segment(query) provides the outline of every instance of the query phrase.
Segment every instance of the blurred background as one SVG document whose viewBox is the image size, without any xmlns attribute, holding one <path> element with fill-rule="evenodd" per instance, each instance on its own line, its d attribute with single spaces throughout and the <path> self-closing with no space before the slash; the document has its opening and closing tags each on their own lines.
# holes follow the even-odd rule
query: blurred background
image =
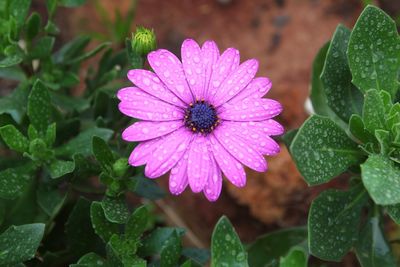
<svg viewBox="0 0 400 267">
<path fill-rule="evenodd" d="M 254 57 L 260 61 L 258 76 L 268 76 L 272 81 L 274 86 L 267 97 L 279 100 L 284 106 L 284 110 L 278 119 L 287 130 L 299 127 L 308 115 L 303 106 L 308 95 L 313 59 L 321 46 L 328 41 L 339 23 L 352 27 L 365 4 L 372 3 L 378 5 L 399 21 L 400 7 L 400 0 L 375 1 L 347 0 L 146 0 L 132 1 L 128 0 L 88 0 L 86 5 L 77 9 L 61 9 L 55 18 L 62 31 L 61 39 L 66 42 L 78 34 L 85 33 L 95 36 L 99 41 L 111 40 L 122 47 L 124 39 L 134 32 L 137 25 L 153 28 L 158 38 L 158 48 L 167 48 L 179 56 L 181 43 L 186 38 L 193 38 L 201 43 L 209 39 L 215 40 L 221 51 L 229 47 L 240 49 L 242 61 Z M 308 188 L 297 171 L 286 149 L 282 143 L 282 151 L 278 156 L 268 159 L 269 170 L 262 174 L 247 170 L 248 182 L 245 188 L 237 189 L 226 182 L 220 200 L 215 203 L 210 203 L 201 195 L 196 195 L 188 191 L 177 197 L 171 196 L 157 203 L 157 208 L 166 215 L 168 223 L 187 227 L 190 231 L 188 242 L 201 247 L 209 246 L 212 228 L 222 214 L 226 214 L 231 220 L 243 242 L 254 241 L 255 237 L 263 233 L 285 227 L 306 224 L 308 207 L 311 200 L 321 191 L 321 187 Z M 46 12 L 45 5 L 33 0 L 34 8 Z M 158 179 L 160 185 L 167 190 L 167 176 Z M 340 178 L 325 186 L 342 187 Z M 115 27 L 120 23 L 130 21 L 130 27 Z M 94 65 L 98 62 L 94 60 L 89 63 Z"/>
</svg>

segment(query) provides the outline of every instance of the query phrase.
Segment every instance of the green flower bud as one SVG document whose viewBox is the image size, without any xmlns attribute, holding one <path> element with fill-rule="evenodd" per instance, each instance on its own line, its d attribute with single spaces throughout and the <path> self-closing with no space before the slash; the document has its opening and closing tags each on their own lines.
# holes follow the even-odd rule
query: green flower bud
<svg viewBox="0 0 400 267">
<path fill-rule="evenodd" d="M 32 156 L 34 160 L 38 160 L 43 161 L 51 159 L 53 156 L 53 151 L 48 149 L 48 148 L 44 140 L 39 138 L 36 138 L 30 142 L 29 148 L 29 152 L 31 156 Z"/>
<path fill-rule="evenodd" d="M 129 167 L 128 163 L 128 159 L 126 158 L 119 158 L 113 165 L 113 170 L 116 176 L 118 177 L 122 177 L 126 172 Z"/>
<path fill-rule="evenodd" d="M 144 56 L 145 56 L 150 52 L 156 49 L 156 37 L 154 31 L 143 27 L 137 27 L 136 32 L 133 34 L 132 32 L 132 37 L 131 42 L 132 50 L 139 55 Z"/>
</svg>

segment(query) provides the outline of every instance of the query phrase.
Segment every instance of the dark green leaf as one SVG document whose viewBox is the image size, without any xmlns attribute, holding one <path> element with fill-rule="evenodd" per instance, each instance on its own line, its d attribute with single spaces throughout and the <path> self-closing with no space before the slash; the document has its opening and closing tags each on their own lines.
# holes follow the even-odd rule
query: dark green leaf
<svg viewBox="0 0 400 267">
<path fill-rule="evenodd" d="M 4 170 L 0 171 L 0 198 L 9 199 L 14 199 L 20 196 L 24 191 L 29 183 L 31 179 L 31 172 L 33 168 L 33 164 L 27 164 L 20 167 L 15 168 L 11 168 Z"/>
<path fill-rule="evenodd" d="M 97 46 L 97 47 L 90 51 L 80 55 L 77 57 L 65 62 L 67 64 L 74 64 L 79 63 L 82 61 L 94 56 L 95 55 L 102 50 L 110 45 L 110 43 L 109 42 L 105 42 Z"/>
<path fill-rule="evenodd" d="M 247 249 L 248 253 L 248 258 L 249 266 L 254 267 L 265 267 L 263 266 L 277 267 L 278 265 L 279 259 L 287 254 L 293 246 L 297 245 L 307 240 L 307 229 L 304 227 L 297 227 L 295 228 L 285 229 L 270 233 L 263 236 L 258 237 L 256 241 L 250 245 Z"/>
<path fill-rule="evenodd" d="M 9 80 L 22 81 L 26 79 L 26 75 L 25 74 L 19 66 L 12 66 L 10 67 L 4 68 L 0 68 L 0 78 L 8 79 Z M 2 100 L 1 98 L 0 101 Z M 1 104 L 0 107 L 2 106 Z"/>
<path fill-rule="evenodd" d="M 105 214 L 105 216 L 110 222 L 122 224 L 126 223 L 129 217 L 129 211 L 124 198 L 122 197 L 118 198 L 114 198 L 106 196 L 101 203 L 102 206 Z"/>
<path fill-rule="evenodd" d="M 361 210 L 367 199 L 367 195 L 364 190 L 354 189 L 350 191 L 327 190 L 321 193 L 313 202 L 309 211 L 308 225 L 309 241 L 309 245 L 310 253 L 315 256 L 324 260 L 333 261 L 340 261 L 347 253 L 353 245 L 354 240 L 357 238 L 357 228 L 360 222 Z"/>
<path fill-rule="evenodd" d="M 50 18 L 52 17 L 55 11 L 57 6 L 58 0 L 46 0 L 46 7 Z"/>
<path fill-rule="evenodd" d="M 99 128 L 95 127 L 86 130 L 82 132 L 77 136 L 65 144 L 56 149 L 56 154 L 61 155 L 72 156 L 73 154 L 80 153 L 87 156 L 91 154 L 91 144 L 93 136 L 97 136 L 102 138 L 106 140 L 110 139 L 113 133 L 113 131 L 109 129 L 103 128 Z"/>
<path fill-rule="evenodd" d="M 45 36 L 39 39 L 35 43 L 34 47 L 29 55 L 32 59 L 42 59 L 50 56 L 52 52 L 55 40 L 55 37 Z"/>
<path fill-rule="evenodd" d="M 86 110 L 90 107 L 90 103 L 87 99 L 75 97 L 72 97 L 64 94 L 60 94 L 55 92 L 50 92 L 52 103 L 61 109 L 69 112 L 76 111 L 81 112 Z"/>
<path fill-rule="evenodd" d="M 112 167 L 115 161 L 115 159 L 113 154 L 111 150 L 107 144 L 102 138 L 95 136 L 94 135 L 92 142 L 92 150 L 94 155 L 96 159 L 99 163 L 104 172 L 111 173 L 112 171 Z"/>
<path fill-rule="evenodd" d="M 18 25 L 22 25 L 24 22 L 30 8 L 31 2 L 31 0 L 14 0 L 10 1 L 9 11 L 11 16 L 13 16 L 16 20 Z"/>
<path fill-rule="evenodd" d="M 79 36 L 66 44 L 58 51 L 54 54 L 54 60 L 57 64 L 70 60 L 75 57 L 76 57 L 82 53 L 90 41 L 90 37 L 86 36 Z"/>
<path fill-rule="evenodd" d="M 349 129 L 351 134 L 357 139 L 363 143 L 371 142 L 374 141 L 374 136 L 365 129 L 364 123 L 362 119 L 359 115 L 355 114 L 353 114 L 350 119 L 349 124 Z"/>
<path fill-rule="evenodd" d="M 375 130 L 380 129 L 385 129 L 385 108 L 381 96 L 377 90 L 372 89 L 367 91 L 365 97 L 365 101 L 363 109 L 363 120 L 365 127 L 370 133 L 375 134 Z"/>
<path fill-rule="evenodd" d="M 33 12 L 30 16 L 27 21 L 26 30 L 26 35 L 29 40 L 31 40 L 39 33 L 41 25 L 41 19 L 40 15 L 36 12 Z"/>
<path fill-rule="evenodd" d="M 150 200 L 154 200 L 162 198 L 165 196 L 165 192 L 160 188 L 154 180 L 145 177 L 141 175 L 139 175 L 134 177 L 129 181 L 128 186 L 129 190 L 133 191 L 134 192 L 138 195 L 148 199 Z"/>
<path fill-rule="evenodd" d="M 72 161 L 57 160 L 53 160 L 48 167 L 48 168 L 51 178 L 55 179 L 63 176 L 74 171 L 75 167 L 75 163 Z"/>
<path fill-rule="evenodd" d="M 361 231 L 355 246 L 356 255 L 362 267 L 394 267 L 398 266 L 395 261 L 391 252 L 390 247 L 385 238 L 380 225 L 379 224 L 379 217 L 371 217 L 367 222 L 363 229 Z"/>
<path fill-rule="evenodd" d="M 233 227 L 227 218 L 224 215 L 217 223 L 215 227 L 212 235 L 211 248 L 211 267 L 224 266 L 236 267 L 243 266 L 248 267 L 247 258 L 247 254 L 238 236 Z"/>
<path fill-rule="evenodd" d="M 279 267 L 307 267 L 308 255 L 308 254 L 303 247 L 297 246 L 292 249 L 286 256 L 281 258 Z"/>
<path fill-rule="evenodd" d="M 25 115 L 28 98 L 29 92 L 28 83 L 23 82 L 9 95 L 0 99 L 0 114 L 2 114 L 6 113 L 11 115 L 14 120 L 18 123 L 20 123 L 24 114 Z"/>
<path fill-rule="evenodd" d="M 31 123 L 35 128 L 37 130 L 42 134 L 46 133 L 47 128 L 51 122 L 51 118 L 52 110 L 49 93 L 48 90 L 43 83 L 38 79 L 34 84 L 28 99 L 28 106 L 27 113 L 29 117 Z"/>
<path fill-rule="evenodd" d="M 150 233 L 149 235 L 142 239 L 142 242 L 141 240 L 142 245 L 139 249 L 138 255 L 142 257 L 152 256 L 152 255 L 160 253 L 167 239 L 171 236 L 174 231 L 178 231 L 177 232 L 180 236 L 184 234 L 184 229 L 178 228 L 162 227 L 164 228 L 157 228 Z"/>
<path fill-rule="evenodd" d="M 363 93 L 370 89 L 385 90 L 394 96 L 398 88 L 397 77 L 400 65 L 400 41 L 395 22 L 390 17 L 377 7 L 372 6 L 368 6 L 361 14 L 355 25 L 350 38 L 348 50 L 349 65 L 353 76 L 353 82 Z"/>
<path fill-rule="evenodd" d="M 13 150 L 21 153 L 26 152 L 29 150 L 29 141 L 15 126 L 10 124 L 2 127 L 0 127 L 0 134 L 3 140 L 9 148 Z"/>
<path fill-rule="evenodd" d="M 138 240 L 146 229 L 149 219 L 149 212 L 146 206 L 142 206 L 138 208 L 137 208 L 130 217 L 125 227 L 125 236 L 127 239 Z"/>
<path fill-rule="evenodd" d="M 203 267 L 209 260 L 211 255 L 209 250 L 207 249 L 191 248 L 187 248 L 187 247 L 182 249 L 182 255 L 190 259 L 195 262 L 201 264 Z"/>
<path fill-rule="evenodd" d="M 65 193 L 60 193 L 58 189 L 56 188 L 51 188 L 44 185 L 40 186 L 37 192 L 37 201 L 39 205 L 43 210 L 50 218 L 54 218 L 59 212 L 64 204 L 66 199 L 67 199 L 67 194 Z"/>
<path fill-rule="evenodd" d="M 176 266 L 179 260 L 182 248 L 181 241 L 180 237 L 176 231 L 174 231 L 165 243 L 163 248 L 161 252 L 161 256 L 160 267 L 172 267 Z"/>
<path fill-rule="evenodd" d="M 77 265 L 79 266 L 94 267 L 99 267 L 106 266 L 105 263 L 106 265 L 105 259 L 95 253 L 91 252 L 87 254 L 86 254 L 80 258 Z M 75 265 L 71 265 L 69 266 L 73 266 Z"/>
<path fill-rule="evenodd" d="M 390 159 L 383 155 L 370 155 L 366 162 L 361 165 L 361 170 L 362 178 L 363 182 L 371 197 L 375 202 L 376 204 L 383 205 L 391 205 L 395 204 L 400 203 L 400 168 L 393 163 Z"/>
<path fill-rule="evenodd" d="M 45 141 L 48 147 L 50 147 L 54 144 L 56 137 L 56 123 L 51 123 L 53 124 L 50 124 L 46 131 L 45 136 Z"/>
<path fill-rule="evenodd" d="M 99 235 L 105 243 L 107 243 L 113 234 L 117 234 L 119 233 L 119 229 L 118 225 L 110 222 L 106 219 L 102 206 L 100 202 L 92 202 L 90 212 L 91 220 L 93 228 L 97 235 Z"/>
<path fill-rule="evenodd" d="M 299 170 L 309 184 L 312 185 L 324 183 L 345 171 L 349 167 L 359 161 L 361 157 L 357 144 L 352 141 L 341 128 L 330 119 L 316 115 L 308 118 L 299 130 L 291 145 L 290 150 Z"/>
</svg>

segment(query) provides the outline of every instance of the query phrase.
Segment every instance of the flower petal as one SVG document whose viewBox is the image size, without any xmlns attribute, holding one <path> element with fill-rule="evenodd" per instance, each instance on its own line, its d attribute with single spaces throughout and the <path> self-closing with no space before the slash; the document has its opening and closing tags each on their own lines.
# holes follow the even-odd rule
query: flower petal
<svg viewBox="0 0 400 267">
<path fill-rule="evenodd" d="M 177 195 L 181 194 L 186 188 L 188 184 L 188 177 L 187 172 L 188 160 L 189 154 L 187 149 L 186 151 L 182 157 L 177 163 L 171 170 L 170 176 L 169 179 L 169 189 L 172 194 Z"/>
<path fill-rule="evenodd" d="M 188 106 L 183 102 L 172 92 L 163 84 L 157 75 L 150 71 L 146 70 L 139 69 L 129 70 L 128 75 L 129 80 L 133 83 L 138 87 L 149 94 L 162 100 L 174 105 L 184 108 Z"/>
<path fill-rule="evenodd" d="M 268 78 L 264 77 L 260 77 L 253 79 L 246 87 L 235 96 L 231 99 L 230 98 L 229 103 L 235 103 L 245 99 L 246 98 L 262 98 L 271 89 L 272 85 L 271 81 Z"/>
<path fill-rule="evenodd" d="M 216 108 L 217 107 L 223 104 L 236 95 L 242 90 L 251 82 L 255 75 L 258 69 L 258 61 L 254 59 L 250 59 L 243 63 L 225 79 L 214 96 L 212 102 Z"/>
<path fill-rule="evenodd" d="M 179 60 L 175 55 L 168 51 L 163 49 L 160 49 L 149 53 L 148 58 L 149 63 L 158 76 L 168 88 L 183 101 L 188 104 L 194 102 L 193 96 L 189 87 L 186 81 L 186 79 L 181 62 Z"/>
<path fill-rule="evenodd" d="M 212 202 L 216 201 L 219 197 L 221 192 L 222 186 L 222 176 L 221 169 L 220 169 L 215 161 L 214 157 L 212 155 L 211 160 L 211 165 L 209 174 L 206 185 L 205 186 L 203 190 L 204 193 L 207 199 Z"/>
<path fill-rule="evenodd" d="M 260 132 L 264 134 L 272 136 L 284 134 L 284 127 L 276 121 L 272 119 L 267 119 L 269 120 L 250 122 L 241 122 L 242 127 L 245 127 L 257 129 Z"/>
<path fill-rule="evenodd" d="M 272 138 L 255 128 L 248 127 L 244 126 L 239 122 L 225 121 L 218 126 L 222 130 L 232 135 L 237 136 L 253 146 L 253 148 L 260 152 L 261 154 L 268 155 L 274 155 L 280 152 L 280 147 Z"/>
<path fill-rule="evenodd" d="M 216 63 L 219 57 L 219 50 L 216 43 L 213 41 L 206 41 L 203 45 L 201 49 L 203 61 L 203 65 L 205 74 L 205 86 L 203 92 L 202 98 L 206 98 L 208 94 L 208 89 L 213 71 L 214 66 Z"/>
<path fill-rule="evenodd" d="M 145 168 L 145 175 L 150 178 L 155 178 L 160 176 L 164 174 L 170 170 L 182 157 L 184 153 L 188 147 L 192 139 L 193 135 L 189 130 L 184 127 L 181 128 L 165 138 L 164 140 L 159 146 L 153 153 L 153 157 L 149 159 Z"/>
<path fill-rule="evenodd" d="M 218 140 L 229 153 L 239 161 L 250 168 L 260 172 L 264 172 L 267 168 L 267 164 L 265 158 L 257 150 L 251 143 L 247 142 L 242 138 L 232 133 L 233 130 L 228 130 L 225 128 L 217 127 L 213 133 Z"/>
<path fill-rule="evenodd" d="M 156 138 L 167 134 L 174 131 L 183 126 L 182 121 L 167 121 L 161 122 L 143 121 L 139 121 L 130 126 L 123 131 L 122 136 L 123 140 L 132 142 L 139 141 L 143 141 Z"/>
<path fill-rule="evenodd" d="M 226 120 L 235 121 L 261 121 L 269 119 L 276 116 L 281 113 L 282 109 L 282 105 L 278 102 L 274 100 L 270 99 L 253 99 L 247 98 L 243 100 L 236 103 L 226 103 L 218 108 L 218 113 L 219 118 Z"/>
<path fill-rule="evenodd" d="M 205 96 L 205 100 L 212 102 L 214 96 L 217 92 L 224 81 L 233 71 L 237 69 L 239 65 L 240 57 L 239 51 L 233 48 L 229 48 L 224 51 L 222 55 L 219 57 L 217 61 L 213 67 L 211 78 L 209 83 L 208 92 Z"/>
<path fill-rule="evenodd" d="M 211 148 L 215 159 L 217 164 L 229 181 L 237 187 L 241 187 L 245 186 L 246 182 L 246 175 L 243 167 L 241 163 L 234 158 L 220 143 L 215 137 L 212 133 L 210 136 Z"/>
<path fill-rule="evenodd" d="M 140 89 L 135 87 L 127 87 L 119 90 L 117 96 L 121 101 L 118 106 L 120 111 L 124 114 L 128 116 L 140 119 L 154 121 L 167 121 L 174 120 L 183 119 L 184 113 L 182 109 L 162 101 L 146 93 Z"/>
<path fill-rule="evenodd" d="M 145 165 L 148 160 L 150 156 L 151 157 L 153 152 L 159 145 L 163 140 L 163 137 L 159 137 L 161 138 L 158 138 L 147 141 L 142 142 L 137 145 L 131 153 L 128 161 L 130 165 L 135 166 Z"/>
<path fill-rule="evenodd" d="M 182 63 L 186 78 L 193 94 L 196 99 L 203 99 L 203 92 L 205 84 L 205 70 L 203 66 L 203 59 L 200 47 L 194 40 L 190 39 L 186 39 L 182 45 L 181 51 Z"/>
<path fill-rule="evenodd" d="M 211 154 L 209 150 L 209 142 L 208 137 L 198 134 L 193 140 L 189 149 L 188 170 L 188 175 L 189 185 L 193 192 L 197 193 L 203 190 L 208 178 L 210 169 L 211 159 Z"/>
</svg>

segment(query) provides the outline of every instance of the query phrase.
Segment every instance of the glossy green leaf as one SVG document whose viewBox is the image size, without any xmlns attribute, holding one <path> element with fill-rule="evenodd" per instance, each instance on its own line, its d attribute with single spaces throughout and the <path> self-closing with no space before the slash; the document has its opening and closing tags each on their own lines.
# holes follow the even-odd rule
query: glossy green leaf
<svg viewBox="0 0 400 267">
<path fill-rule="evenodd" d="M 115 160 L 114 156 L 111 150 L 107 144 L 102 138 L 95 136 L 94 135 L 92 142 L 92 150 L 95 157 L 98 162 L 103 170 L 104 171 L 108 173 L 111 173 L 113 164 L 114 164 Z"/>
<path fill-rule="evenodd" d="M 383 205 L 391 205 L 395 204 L 400 203 L 400 168 L 393 163 L 390 159 L 383 155 L 370 155 L 366 162 L 361 165 L 361 170 L 362 178 L 364 185 L 368 191 L 371 197 L 375 202 L 376 204 Z"/>
<path fill-rule="evenodd" d="M 353 82 L 363 93 L 370 89 L 385 90 L 394 96 L 398 88 L 397 77 L 400 66 L 400 40 L 395 23 L 390 17 L 377 7 L 372 6 L 368 6 L 361 14 L 355 25 L 350 38 L 348 50 L 349 65 L 353 76 Z"/>
<path fill-rule="evenodd" d="M 361 114 L 361 112 L 363 101 L 363 97 L 361 93 L 351 82 L 352 78 L 348 64 L 347 53 L 347 47 L 351 31 L 342 25 L 339 25 L 336 30 L 330 43 L 325 62 L 321 75 L 321 79 L 326 96 L 326 100 L 328 105 L 343 121 L 348 122 L 352 114 Z"/>
<path fill-rule="evenodd" d="M 112 223 L 106 219 L 102 206 L 100 202 L 92 202 L 91 207 L 90 213 L 92 225 L 94 230 L 96 234 L 100 236 L 105 243 L 107 243 L 113 234 L 118 234 L 119 232 L 119 226 L 116 224 Z"/>
<path fill-rule="evenodd" d="M 32 59 L 42 59 L 47 57 L 51 55 L 54 45 L 55 41 L 55 37 L 45 36 L 36 41 L 32 50 L 29 55 Z"/>
<path fill-rule="evenodd" d="M 160 267 L 173 267 L 177 265 L 180 257 L 182 248 L 181 241 L 180 237 L 176 231 L 174 231 L 171 235 L 166 241 L 162 250 L 161 253 Z"/>
<path fill-rule="evenodd" d="M 140 257 L 145 257 L 160 253 L 167 239 L 171 236 L 174 231 L 176 231 L 180 236 L 184 234 L 184 229 L 180 228 L 162 227 L 164 228 L 157 228 L 154 230 L 148 235 L 141 240 L 142 245 L 139 249 L 138 255 L 142 256 Z"/>
<path fill-rule="evenodd" d="M 41 25 L 41 19 L 40 15 L 36 12 L 33 12 L 30 16 L 27 21 L 26 30 L 26 37 L 30 40 L 31 40 L 39 33 Z"/>
<path fill-rule="evenodd" d="M 357 144 L 350 139 L 342 129 L 329 118 L 314 115 L 305 121 L 295 137 L 291 145 L 290 150 L 300 172 L 304 177 L 308 184 L 312 185 L 324 183 L 345 171 L 352 165 L 358 162 L 361 157 Z"/>
<path fill-rule="evenodd" d="M 10 2 L 9 9 L 10 15 L 14 17 L 15 18 L 18 25 L 22 25 L 23 24 L 28 13 L 30 8 L 31 2 L 31 0 L 11 0 L 13 1 L 8 1 Z"/>
<path fill-rule="evenodd" d="M 53 160 L 48 167 L 48 168 L 51 178 L 55 179 L 63 176 L 74 171 L 75 167 L 75 163 L 72 161 L 57 160 Z"/>
<path fill-rule="evenodd" d="M 0 236 L 0 264 L 3 265 L 10 264 L 10 266 L 16 266 L 17 264 L 30 259 L 34 257 L 37 250 L 43 237 L 45 225 L 40 223 L 34 224 L 29 224 L 17 226 L 11 226 L 4 232 Z"/>
<path fill-rule="evenodd" d="M 367 199 L 367 195 L 365 190 L 354 189 L 350 191 L 328 190 L 321 193 L 313 202 L 309 210 L 308 227 L 308 231 L 309 249 L 311 254 L 321 259 L 331 261 L 340 261 L 352 247 L 354 241 L 357 237 L 357 228 L 360 222 L 361 210 Z"/>
<path fill-rule="evenodd" d="M 102 200 L 101 204 L 103 208 L 105 215 L 105 216 L 110 222 L 122 224 L 126 223 L 129 217 L 129 211 L 124 198 L 120 197 L 120 198 L 109 197 L 107 196 Z"/>
<path fill-rule="evenodd" d="M 238 236 L 233 227 L 227 218 L 224 215 L 217 223 L 215 227 L 212 235 L 211 248 L 211 266 L 214 267 L 222 266 L 239 267 L 245 267 L 249 266 L 247 262 L 247 253 L 244 248 Z"/>
<path fill-rule="evenodd" d="M 295 227 L 297 228 L 292 228 L 280 230 L 258 237 L 254 243 L 250 244 L 247 249 L 248 255 L 248 260 L 249 266 L 254 267 L 262 267 L 266 266 L 275 267 L 279 266 L 279 259 L 284 256 L 289 252 L 291 248 L 307 240 L 307 227 Z"/>
<path fill-rule="evenodd" d="M 362 267 L 395 267 L 399 265 L 395 261 L 391 252 L 390 246 L 385 239 L 384 234 L 380 225 L 379 224 L 379 217 L 373 217 L 368 220 L 366 224 L 361 231 L 355 246 L 356 255 Z"/>
<path fill-rule="evenodd" d="M 291 251 L 286 256 L 281 258 L 279 267 L 307 267 L 308 255 L 308 254 L 303 247 L 298 246 L 291 249 Z"/>
<path fill-rule="evenodd" d="M 367 91 L 365 95 L 365 101 L 363 109 L 363 120 L 365 127 L 370 133 L 374 134 L 376 129 L 385 129 L 385 109 L 380 93 L 376 90 L 372 89 Z"/>
<path fill-rule="evenodd" d="M 82 5 L 85 4 L 86 0 L 59 0 L 59 4 L 66 7 L 77 7 Z"/>
<path fill-rule="evenodd" d="M 144 232 L 146 230 L 149 220 L 149 212 L 146 206 L 141 206 L 134 211 L 127 222 L 125 228 L 125 235 L 127 239 L 138 240 Z"/>
<path fill-rule="evenodd" d="M 74 138 L 67 143 L 61 146 L 56 149 L 56 154 L 60 155 L 71 156 L 74 154 L 78 153 L 82 154 L 86 156 L 90 155 L 92 151 L 92 140 L 94 136 L 100 137 L 106 140 L 110 139 L 113 133 L 113 131 L 109 129 L 104 128 L 100 128 L 94 127 L 95 128 L 90 128 L 86 130 L 79 133 L 79 135 Z"/>
<path fill-rule="evenodd" d="M 27 164 L 16 168 L 10 168 L 0 171 L 0 198 L 9 199 L 14 199 L 18 197 L 22 194 L 32 178 L 31 177 L 31 172 L 33 168 L 31 164 Z"/>
<path fill-rule="evenodd" d="M 47 128 L 51 122 L 52 109 L 48 90 L 44 84 L 38 79 L 34 84 L 30 94 L 28 98 L 28 104 L 27 113 L 29 117 L 30 123 L 34 126 L 36 130 L 43 134 L 46 132 Z"/>
<path fill-rule="evenodd" d="M 29 150 L 29 141 L 15 126 L 10 124 L 2 127 L 0 127 L 0 135 L 8 147 L 13 150 L 21 153 L 26 152 Z"/>
</svg>

